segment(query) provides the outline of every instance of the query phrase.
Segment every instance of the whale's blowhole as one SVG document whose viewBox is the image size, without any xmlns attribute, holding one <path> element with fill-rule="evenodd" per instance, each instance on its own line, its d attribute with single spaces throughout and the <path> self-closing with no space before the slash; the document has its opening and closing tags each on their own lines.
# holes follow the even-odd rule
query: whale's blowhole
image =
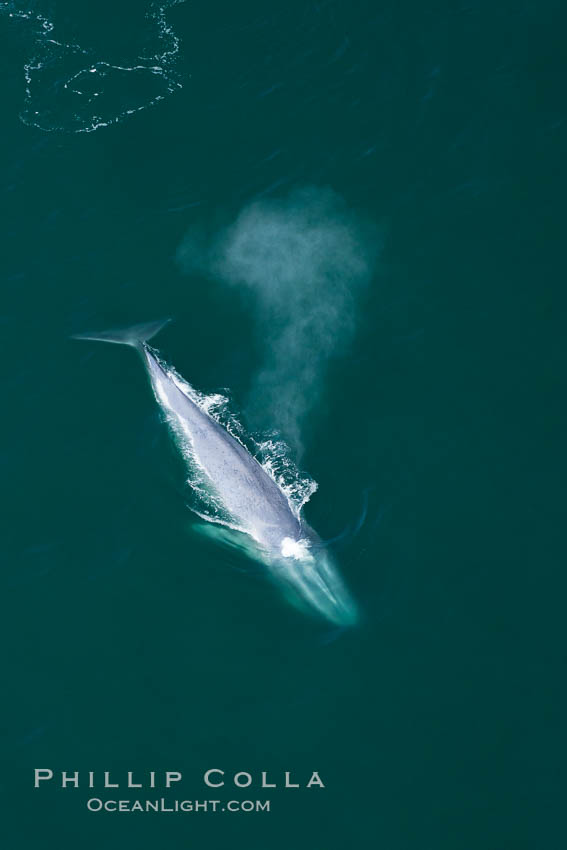
<svg viewBox="0 0 567 850">
<path fill-rule="evenodd" d="M 310 557 L 309 546 L 308 541 L 302 539 L 298 540 L 295 540 L 289 537 L 284 537 L 281 543 L 281 553 L 284 558 L 293 558 L 297 560 L 302 560 Z"/>
</svg>

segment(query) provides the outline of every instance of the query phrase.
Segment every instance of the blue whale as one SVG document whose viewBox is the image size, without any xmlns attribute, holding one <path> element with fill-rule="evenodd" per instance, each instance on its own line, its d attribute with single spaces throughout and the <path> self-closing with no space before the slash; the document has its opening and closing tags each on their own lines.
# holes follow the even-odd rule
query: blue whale
<svg viewBox="0 0 567 850">
<path fill-rule="evenodd" d="M 330 553 L 314 530 L 293 510 L 284 492 L 246 448 L 203 408 L 199 406 L 162 366 L 147 342 L 160 331 L 169 320 L 133 326 L 126 329 L 77 335 L 76 338 L 124 344 L 134 347 L 141 356 L 157 400 L 190 440 L 193 456 L 214 492 L 238 526 L 252 538 L 273 578 L 290 592 L 293 598 L 305 608 L 339 626 L 353 626 L 358 620 L 357 607 L 342 581 Z"/>
</svg>

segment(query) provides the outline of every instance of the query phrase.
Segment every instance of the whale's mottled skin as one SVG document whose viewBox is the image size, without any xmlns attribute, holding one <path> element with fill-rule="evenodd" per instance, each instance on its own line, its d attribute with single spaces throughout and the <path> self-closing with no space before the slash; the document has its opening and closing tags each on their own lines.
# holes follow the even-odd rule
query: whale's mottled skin
<svg viewBox="0 0 567 850">
<path fill-rule="evenodd" d="M 285 494 L 247 449 L 211 416 L 190 398 L 164 369 L 147 343 L 166 322 L 157 322 L 125 330 L 85 335 L 79 338 L 125 343 L 135 347 L 141 355 L 158 401 L 177 422 L 190 439 L 194 457 L 221 501 L 238 526 L 252 537 L 262 552 L 262 557 L 274 577 L 285 584 L 299 600 L 306 604 L 315 612 L 338 625 L 353 625 L 357 619 L 356 608 L 326 550 L 317 535 L 291 508 Z"/>
</svg>

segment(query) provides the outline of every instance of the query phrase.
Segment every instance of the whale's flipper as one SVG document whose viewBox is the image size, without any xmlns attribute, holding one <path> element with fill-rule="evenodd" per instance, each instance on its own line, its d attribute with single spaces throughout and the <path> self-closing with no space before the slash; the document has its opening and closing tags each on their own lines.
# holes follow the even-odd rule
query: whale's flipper
<svg viewBox="0 0 567 850">
<path fill-rule="evenodd" d="M 363 503 L 360 515 L 354 523 L 350 523 L 345 527 L 341 533 L 334 537 L 318 541 L 313 548 L 324 548 L 335 543 L 341 542 L 346 539 L 354 538 L 360 531 L 366 520 L 368 512 L 368 494 L 371 488 L 366 488 L 363 492 Z"/>
<path fill-rule="evenodd" d="M 112 343 L 129 345 L 139 349 L 147 341 L 153 337 L 167 324 L 172 320 L 169 318 L 136 325 L 120 329 L 114 329 L 109 331 L 84 333 L 73 335 L 73 339 L 101 341 Z"/>
</svg>

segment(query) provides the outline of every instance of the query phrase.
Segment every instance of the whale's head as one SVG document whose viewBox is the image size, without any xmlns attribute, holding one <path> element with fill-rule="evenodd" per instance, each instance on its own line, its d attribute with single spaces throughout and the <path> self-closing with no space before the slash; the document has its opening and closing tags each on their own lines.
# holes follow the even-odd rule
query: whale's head
<svg viewBox="0 0 567 850">
<path fill-rule="evenodd" d="M 306 609 L 341 627 L 352 626 L 358 622 L 359 616 L 357 607 L 341 578 L 331 553 L 314 534 L 308 532 L 299 538 L 285 537 L 281 539 L 278 551 L 272 553 L 270 560 L 273 574 L 288 590 L 297 604 Z"/>
</svg>

